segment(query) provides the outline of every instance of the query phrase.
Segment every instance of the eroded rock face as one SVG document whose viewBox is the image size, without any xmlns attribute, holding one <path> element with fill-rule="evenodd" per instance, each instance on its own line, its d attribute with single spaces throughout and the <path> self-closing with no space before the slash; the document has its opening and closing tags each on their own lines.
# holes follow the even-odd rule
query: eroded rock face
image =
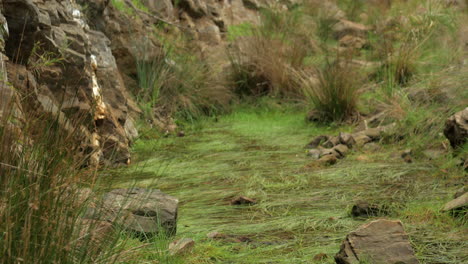
<svg viewBox="0 0 468 264">
<path fill-rule="evenodd" d="M 417 264 L 419 263 L 415 256 L 407 235 L 404 231 L 401 221 L 393 221 L 381 219 L 371 222 L 360 227 L 348 235 L 342 245 L 339 253 L 335 257 L 336 264 L 357 264 L 363 262 L 377 264 L 395 264 L 399 263 L 412 264 Z"/>
<path fill-rule="evenodd" d="M 8 78 L 15 89 L 23 95 L 23 111 L 36 114 L 43 114 L 61 118 L 60 124 L 67 130 L 74 131 L 78 149 L 92 164 L 113 163 L 126 163 L 130 162 L 129 147 L 132 137 L 124 127 L 127 120 L 135 111 L 128 106 L 133 102 L 127 91 L 110 48 L 111 43 L 103 33 L 90 29 L 81 12 L 81 8 L 73 1 L 4 0 L 2 4 L 2 13 L 8 26 L 8 35 L 2 33 L 2 39 L 5 43 L 5 54 L 9 60 L 7 66 Z"/>
<path fill-rule="evenodd" d="M 457 148 L 461 146 L 467 142 L 468 138 L 468 107 L 463 110 L 456 113 L 447 120 L 444 131 L 444 135 L 448 138 L 452 147 Z"/>
</svg>

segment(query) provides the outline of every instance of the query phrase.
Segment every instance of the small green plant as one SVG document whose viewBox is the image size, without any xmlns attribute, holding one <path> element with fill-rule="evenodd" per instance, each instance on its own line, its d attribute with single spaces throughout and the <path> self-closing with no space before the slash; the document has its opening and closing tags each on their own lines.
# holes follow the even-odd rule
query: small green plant
<svg viewBox="0 0 468 264">
<path fill-rule="evenodd" d="M 41 71 L 46 67 L 55 66 L 53 65 L 61 64 L 65 59 L 59 54 L 55 53 L 57 52 L 48 51 L 43 48 L 44 44 L 40 42 L 35 42 L 31 52 L 31 55 L 28 60 L 28 68 L 32 71 L 37 75 L 40 75 Z"/>
</svg>

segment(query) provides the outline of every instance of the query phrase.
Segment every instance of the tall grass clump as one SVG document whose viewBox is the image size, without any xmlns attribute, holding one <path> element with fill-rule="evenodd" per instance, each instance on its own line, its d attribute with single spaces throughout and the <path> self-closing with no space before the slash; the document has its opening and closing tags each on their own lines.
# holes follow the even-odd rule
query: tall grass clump
<svg viewBox="0 0 468 264">
<path fill-rule="evenodd" d="M 229 107 L 232 96 L 231 90 L 228 86 L 221 78 L 219 69 L 207 62 L 201 60 L 196 51 L 189 44 L 184 42 L 187 45 L 179 46 L 167 41 L 162 49 L 157 54 L 150 57 L 144 56 L 137 61 L 137 68 L 139 88 L 135 93 L 138 101 L 144 110 L 149 116 L 153 116 L 155 112 L 161 113 L 167 116 L 174 116 L 186 120 L 193 120 L 205 115 L 212 115 L 221 112 L 226 111 Z M 146 51 L 141 54 L 149 54 L 146 47 L 142 48 Z"/>
<path fill-rule="evenodd" d="M 262 12 L 262 23 L 258 26 L 249 28 L 243 37 L 238 34 L 232 44 L 232 48 L 228 50 L 231 61 L 232 68 L 231 78 L 235 84 L 237 94 L 244 96 L 271 96 L 287 98 L 297 98 L 301 96 L 301 92 L 293 77 L 292 70 L 304 67 L 306 59 L 314 55 L 318 48 L 314 40 L 315 24 L 299 7 L 288 12 L 271 10 Z"/>
<path fill-rule="evenodd" d="M 328 62 L 324 68 L 315 70 L 314 72 L 301 71 L 295 75 L 301 85 L 303 93 L 309 103 L 317 113 L 320 120 L 326 122 L 339 122 L 347 120 L 354 116 L 358 113 L 357 109 L 357 105 L 359 97 L 360 80 L 359 75 L 357 70 L 352 68 L 349 61 L 338 61 L 333 63 Z"/>
<path fill-rule="evenodd" d="M 78 171 L 84 164 L 83 160 L 75 158 L 77 150 L 75 143 L 74 132 L 64 130 L 60 118 L 47 115 L 33 114 L 26 116 L 20 115 L 18 110 L 16 114 L 3 112 L 0 118 L 0 263 L 30 263 L 112 263 L 107 258 L 111 252 L 113 243 L 108 240 L 103 240 L 99 243 L 94 243 L 92 232 L 101 232 L 92 225 L 84 225 L 80 216 L 86 206 L 87 200 L 77 189 L 84 182 L 93 183 L 93 171 Z M 9 89 L 3 81 L 0 91 L 0 95 Z M 12 103 L 8 109 L 16 109 Z"/>
</svg>

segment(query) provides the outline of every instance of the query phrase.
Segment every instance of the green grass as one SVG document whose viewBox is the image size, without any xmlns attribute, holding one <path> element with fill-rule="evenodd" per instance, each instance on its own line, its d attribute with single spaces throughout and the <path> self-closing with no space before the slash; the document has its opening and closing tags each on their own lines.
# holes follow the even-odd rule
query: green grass
<svg viewBox="0 0 468 264">
<path fill-rule="evenodd" d="M 334 263 L 333 258 L 346 234 L 365 222 L 347 215 L 354 201 L 362 199 L 388 205 L 392 210 L 389 218 L 402 220 L 422 263 L 435 263 L 441 259 L 446 263 L 461 263 L 468 260 L 466 252 L 466 223 L 443 214 L 438 210 L 463 180 L 460 176 L 461 170 L 454 168 L 446 170 L 447 175 L 441 177 L 437 165 L 422 159 L 410 164 L 403 163 L 399 158 L 392 158 L 391 154 L 400 150 L 386 145 L 383 151 L 375 153 L 355 152 L 332 167 L 306 166 L 312 162 L 306 157 L 303 147 L 314 135 L 337 133 L 336 128 L 307 125 L 303 120 L 304 114 L 297 110 L 273 105 L 265 110 L 250 108 L 241 108 L 229 115 L 220 117 L 218 121 L 205 121 L 201 129 L 188 129 L 185 138 L 166 138 L 159 141 L 138 141 L 135 150 L 139 162 L 129 169 L 114 171 L 113 176 L 114 187 L 124 187 L 134 185 L 160 189 L 179 198 L 181 202 L 177 237 L 190 237 L 196 240 L 195 252 L 181 257 L 183 263 Z M 216 231 L 235 236 L 245 236 L 252 240 L 249 244 L 206 239 L 206 233 Z M 230 206 L 229 201 L 237 195 L 245 195 L 257 199 L 258 204 L 251 206 Z M 313 256 L 325 252 L 329 257 L 323 262 L 312 262 Z M 368 156 L 368 161 L 360 161 L 356 158 L 361 155 Z M 145 249 L 141 254 L 147 257 L 152 251 Z"/>
</svg>

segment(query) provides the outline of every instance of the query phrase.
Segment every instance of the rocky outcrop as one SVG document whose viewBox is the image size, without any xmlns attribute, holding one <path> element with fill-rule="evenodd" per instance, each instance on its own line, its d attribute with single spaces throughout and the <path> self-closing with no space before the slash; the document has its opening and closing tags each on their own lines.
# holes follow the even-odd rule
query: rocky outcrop
<svg viewBox="0 0 468 264">
<path fill-rule="evenodd" d="M 5 54 L 9 59 L 7 65 L 8 78 L 13 87 L 22 95 L 22 109 L 26 116 L 49 116 L 53 118 L 59 117 L 61 127 L 74 133 L 74 139 L 77 143 L 77 150 L 93 164 L 127 163 L 130 161 L 129 146 L 135 134 L 132 119 L 136 114 L 136 109 L 127 91 L 110 48 L 111 42 L 102 32 L 91 30 L 83 17 L 81 8 L 73 1 L 4 0 L 2 4 L 2 12 L 8 26 L 9 35 L 5 39 Z"/>
<path fill-rule="evenodd" d="M 415 256 L 407 235 L 404 230 L 401 222 L 381 219 L 371 222 L 360 227 L 356 230 L 347 235 L 346 239 L 343 243 L 339 252 L 335 257 L 336 264 L 356 264 L 360 263 L 387 264 L 395 264 L 399 263 L 412 264 L 417 264 L 419 263 Z"/>
<path fill-rule="evenodd" d="M 450 143 L 453 148 L 457 148 L 461 146 L 467 142 L 468 138 L 468 107 L 463 110 L 456 113 L 450 117 L 447 121 L 445 125 L 444 134 L 448 139 Z"/>
</svg>

